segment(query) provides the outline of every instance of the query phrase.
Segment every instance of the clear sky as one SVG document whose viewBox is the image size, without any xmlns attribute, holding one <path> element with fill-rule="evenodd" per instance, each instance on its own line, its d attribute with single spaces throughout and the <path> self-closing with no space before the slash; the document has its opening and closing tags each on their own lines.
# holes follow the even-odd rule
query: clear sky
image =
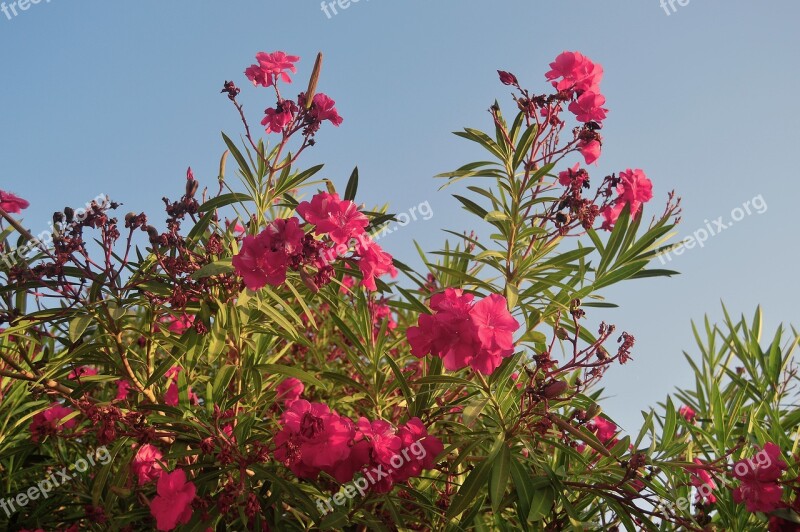
<svg viewBox="0 0 800 532">
<path fill-rule="evenodd" d="M 161 196 L 179 196 L 189 164 L 199 180 L 213 186 L 223 146 L 218 132 L 240 135 L 238 116 L 220 91 L 224 79 L 234 79 L 243 89 L 242 100 L 253 124 L 271 102 L 267 91 L 249 88 L 242 73 L 257 51 L 284 50 L 302 57 L 298 79 L 305 83 L 318 50 L 327 55 L 320 88 L 334 98 L 345 121 L 338 130 L 326 126 L 304 164 L 327 163 L 323 175 L 343 187 L 350 170 L 358 164 L 362 178 L 358 199 L 370 205 L 389 201 L 395 213 L 428 201 L 435 215 L 389 235 L 380 243 L 401 260 L 414 262 L 413 238 L 428 250 L 436 250 L 446 236 L 438 229 L 469 230 L 472 221 L 432 176 L 483 157 L 473 146 L 449 133 L 464 126 L 488 128 L 491 124 L 485 111 L 496 97 L 511 111 L 507 88 L 497 82 L 495 69 L 512 70 L 529 88 L 542 87 L 547 64 L 562 50 L 579 50 L 605 67 L 603 89 L 610 112 L 604 131 L 604 154 L 593 173 L 601 175 L 631 167 L 644 169 L 653 181 L 656 196 L 649 214 L 659 213 L 668 192 L 675 188 L 683 198 L 684 215 L 679 235 L 686 237 L 720 216 L 728 223 L 732 210 L 760 195 L 767 211 L 752 214 L 669 263 L 684 274 L 671 279 L 634 281 L 607 293 L 622 309 L 595 314 L 636 335 L 634 361 L 608 373 L 606 411 L 630 431 L 638 427 L 640 410 L 660 400 L 678 384 L 692 384 L 681 351 L 694 351 L 689 321 L 709 313 L 718 319 L 722 299 L 734 313 L 750 313 L 761 303 L 770 329 L 782 321 L 800 324 L 797 308 L 797 171 L 791 157 L 797 152 L 800 102 L 794 93 L 800 84 L 798 65 L 800 5 L 796 1 L 692 0 L 667 14 L 657 0 L 580 1 L 362 0 L 328 18 L 317 0 L 128 2 L 43 0 L 7 17 L 0 12 L 0 186 L 32 201 L 24 221 L 35 233 L 46 229 L 50 214 L 66 205 L 78 206 L 102 193 L 159 222 L 163 222 Z"/>
</svg>

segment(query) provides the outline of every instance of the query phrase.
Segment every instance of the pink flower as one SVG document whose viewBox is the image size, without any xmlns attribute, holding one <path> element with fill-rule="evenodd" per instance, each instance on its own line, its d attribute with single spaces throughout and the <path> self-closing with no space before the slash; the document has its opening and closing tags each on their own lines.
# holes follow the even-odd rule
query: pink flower
<svg viewBox="0 0 800 532">
<path fill-rule="evenodd" d="M 589 177 L 588 173 L 584 170 L 580 168 L 580 164 L 576 163 L 573 167 L 559 173 L 558 176 L 559 183 L 563 186 L 569 186 L 574 183 L 576 188 L 582 187 L 584 182 L 588 181 Z"/>
<path fill-rule="evenodd" d="M 744 502 L 748 511 L 767 513 L 782 507 L 783 488 L 776 482 L 788 466 L 781 458 L 781 452 L 779 447 L 769 441 L 753 458 L 740 460 L 733 465 L 733 476 L 742 482 L 733 492 L 733 500 L 738 504 Z"/>
<path fill-rule="evenodd" d="M 88 366 L 82 366 L 72 370 L 69 374 L 67 378 L 70 380 L 78 380 L 82 377 L 87 376 L 93 376 L 98 374 L 97 370 Z"/>
<path fill-rule="evenodd" d="M 679 414 L 689 423 L 693 423 L 697 415 L 695 411 L 690 407 L 686 405 L 682 405 L 679 410 Z"/>
<path fill-rule="evenodd" d="M 247 230 L 237 219 L 233 222 L 226 219 L 225 224 L 226 222 L 226 229 L 239 234 L 243 233 Z"/>
<path fill-rule="evenodd" d="M 197 487 L 191 482 L 187 482 L 185 473 L 180 468 L 171 473 L 162 472 L 157 482 L 157 494 L 150 504 L 151 515 L 156 518 L 158 531 L 169 531 L 174 529 L 180 524 L 186 524 L 190 521 L 192 514 L 191 504 L 195 497 Z"/>
<path fill-rule="evenodd" d="M 178 406 L 179 402 L 178 373 L 183 369 L 177 366 L 175 366 L 169 369 L 165 374 L 168 380 L 168 388 L 164 396 L 164 403 L 170 406 Z M 190 387 L 188 393 L 190 404 L 195 405 L 199 403 L 199 398 Z"/>
<path fill-rule="evenodd" d="M 0 208 L 10 214 L 16 214 L 21 213 L 22 210 L 29 207 L 29 202 L 11 193 L 0 190 Z"/>
<path fill-rule="evenodd" d="M 362 278 L 361 285 L 369 290 L 373 291 L 377 290 L 375 279 L 388 273 L 394 279 L 397 275 L 397 271 L 393 264 L 393 258 L 371 239 L 360 239 L 356 249 L 356 253 L 359 257 L 358 266 L 362 274 Z"/>
<path fill-rule="evenodd" d="M 292 217 L 287 219 L 275 219 L 263 232 L 264 238 L 269 247 L 273 251 L 281 251 L 288 255 L 293 255 L 302 251 L 303 241 L 305 235 L 300 226 L 299 218 Z"/>
<path fill-rule="evenodd" d="M 587 122 L 594 121 L 600 123 L 606 118 L 608 110 L 602 107 L 606 100 L 603 95 L 593 92 L 584 92 L 578 99 L 570 103 L 568 107 L 569 111 L 575 114 L 578 121 L 583 122 Z"/>
<path fill-rule="evenodd" d="M 617 189 L 620 199 L 631 206 L 631 212 L 632 216 L 638 213 L 643 203 L 650 201 L 653 197 L 652 188 L 652 183 L 641 169 L 628 169 L 620 173 L 620 183 Z"/>
<path fill-rule="evenodd" d="M 311 202 L 305 201 L 298 205 L 297 212 L 309 223 L 315 226 L 315 235 L 328 235 L 337 245 L 346 243 L 352 238 L 362 235 L 369 224 L 369 220 L 363 213 L 359 212 L 357 205 L 353 202 L 348 200 L 341 200 L 338 194 L 331 194 L 324 192 L 313 195 Z"/>
<path fill-rule="evenodd" d="M 451 371 L 456 371 L 468 366 L 483 374 L 491 374 L 499 365 L 504 357 L 510 356 L 514 352 L 513 333 L 520 325 L 507 310 L 507 303 L 504 297 L 494 294 L 473 306 L 473 296 L 458 289 L 449 288 L 442 293 L 435 294 L 431 299 L 430 306 L 436 312 L 432 315 L 422 314 L 418 320 L 418 325 L 407 330 L 407 336 L 413 356 L 421 357 L 430 354 L 442 358 L 445 368 Z"/>
<path fill-rule="evenodd" d="M 326 120 L 330 121 L 336 127 L 340 126 L 343 121 L 342 117 L 338 113 L 335 107 L 335 101 L 323 93 L 316 93 L 313 98 L 313 102 L 309 113 L 311 117 L 316 123 L 320 123 Z"/>
<path fill-rule="evenodd" d="M 618 196 L 611 205 L 604 207 L 601 212 L 604 218 L 604 222 L 601 227 L 606 230 L 611 230 L 614 226 L 625 205 L 629 205 L 630 209 L 631 217 L 637 216 L 642 209 L 643 204 L 651 200 L 653 196 L 652 189 L 652 183 L 647 177 L 643 171 L 639 169 L 634 170 L 628 169 L 619 173 L 620 182 L 617 188 Z"/>
<path fill-rule="evenodd" d="M 266 127 L 266 133 L 281 133 L 287 125 L 290 124 L 297 110 L 296 104 L 290 100 L 283 100 L 277 104 L 277 108 L 269 108 L 265 110 L 265 116 L 260 123 Z"/>
<path fill-rule="evenodd" d="M 304 390 L 304 384 L 299 379 L 293 378 L 288 378 L 280 383 L 277 388 L 277 395 L 276 399 L 282 401 L 287 405 L 298 399 Z"/>
<path fill-rule="evenodd" d="M 289 409 L 282 414 L 281 421 L 283 428 L 275 437 L 275 458 L 291 469 L 299 478 L 315 479 L 321 470 L 332 474 L 341 462 L 348 459 L 350 452 L 349 442 L 355 437 L 355 430 L 351 421 L 330 410 L 326 405 L 319 403 L 310 403 L 301 398 L 289 404 Z"/>
<path fill-rule="evenodd" d="M 400 437 L 397 434 L 396 428 L 389 422 L 382 420 L 375 420 L 370 422 L 367 418 L 361 417 L 356 425 L 361 434 L 370 442 L 373 455 L 378 462 L 384 464 L 389 465 L 392 458 L 400 451 L 402 442 Z"/>
<path fill-rule="evenodd" d="M 697 490 L 695 497 L 696 504 L 712 504 L 716 503 L 717 499 L 713 492 L 717 487 L 713 479 L 706 468 L 704 468 L 705 464 L 700 460 L 695 457 L 694 463 L 701 467 L 694 470 L 690 479 L 692 484 Z"/>
<path fill-rule="evenodd" d="M 189 329 L 194 325 L 195 315 L 190 315 L 184 314 L 179 317 L 169 316 L 168 321 L 169 325 L 168 330 L 178 335 L 182 335 Z"/>
<path fill-rule="evenodd" d="M 288 263 L 285 252 L 271 250 L 269 238 L 263 232 L 256 236 L 248 235 L 243 240 L 240 252 L 231 260 L 237 274 L 242 277 L 247 287 L 252 290 L 258 290 L 269 284 L 273 286 L 280 286 L 285 282 Z"/>
<path fill-rule="evenodd" d="M 578 150 L 584 158 L 586 164 L 593 164 L 598 160 L 601 154 L 601 142 L 595 139 L 589 140 L 581 139 L 577 147 Z"/>
<path fill-rule="evenodd" d="M 279 76 L 285 83 L 290 83 L 291 79 L 287 72 L 296 73 L 296 68 L 294 64 L 301 59 L 297 56 L 290 56 L 280 50 L 269 54 L 260 51 L 256 56 L 258 63 L 250 66 L 245 71 L 245 75 L 256 86 L 260 85 L 266 87 L 274 85 Z"/>
<path fill-rule="evenodd" d="M 116 381 L 117 390 L 117 394 L 114 401 L 119 401 L 126 400 L 131 388 L 131 384 L 129 381 L 122 379 Z"/>
<path fill-rule="evenodd" d="M 506 298 L 497 294 L 493 294 L 475 304 L 470 313 L 470 317 L 477 328 L 477 334 L 482 348 L 470 364 L 473 368 L 484 374 L 491 374 L 500 364 L 503 358 L 511 356 L 514 352 L 513 333 L 521 326 L 508 311 Z"/>
<path fill-rule="evenodd" d="M 599 92 L 599 86 L 603 73 L 603 68 L 578 52 L 571 52 L 565 51 L 558 56 L 554 62 L 550 63 L 551 70 L 545 74 L 546 79 L 552 82 L 553 86 L 559 91 L 575 91 L 579 93 L 588 92 Z"/>
<path fill-rule="evenodd" d="M 32 441 L 39 442 L 44 436 L 57 434 L 67 429 L 71 429 L 75 427 L 78 420 L 74 417 L 63 423 L 63 419 L 73 413 L 73 410 L 57 403 L 56 403 L 33 417 L 29 428 Z"/>
<path fill-rule="evenodd" d="M 603 216 L 604 220 L 601 228 L 608 231 L 612 230 L 624 207 L 624 202 L 616 202 L 603 208 L 600 214 Z"/>
<path fill-rule="evenodd" d="M 399 427 L 398 434 L 402 442 L 402 448 L 410 451 L 403 455 L 406 459 L 401 467 L 396 469 L 392 475 L 396 483 L 404 482 L 410 478 L 419 476 L 423 469 L 427 470 L 434 469 L 436 465 L 436 458 L 444 451 L 444 447 L 440 439 L 430 435 L 427 429 L 418 417 L 413 417 L 406 424 Z"/>
<path fill-rule="evenodd" d="M 131 463 L 131 470 L 137 478 L 140 486 L 148 483 L 159 478 L 162 472 L 162 468 L 159 462 L 163 459 L 163 455 L 159 449 L 149 444 L 144 444 L 139 447 Z"/>
<path fill-rule="evenodd" d="M 613 446 L 617 441 L 615 438 L 618 428 L 614 423 L 601 417 L 597 417 L 588 424 L 588 428 L 594 432 L 599 440 L 605 444 Z"/>
</svg>

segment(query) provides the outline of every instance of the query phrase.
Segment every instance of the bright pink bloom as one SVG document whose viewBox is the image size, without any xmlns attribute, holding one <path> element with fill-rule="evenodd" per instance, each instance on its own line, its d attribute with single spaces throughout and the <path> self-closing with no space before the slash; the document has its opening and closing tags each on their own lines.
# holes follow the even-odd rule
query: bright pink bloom
<svg viewBox="0 0 800 532">
<path fill-rule="evenodd" d="M 396 483 L 406 482 L 409 478 L 419 476 L 423 469 L 427 470 L 434 469 L 436 465 L 436 458 L 445 450 L 441 440 L 429 434 L 427 429 L 418 417 L 413 417 L 406 424 L 399 427 L 398 434 L 402 442 L 402 448 L 410 451 L 403 455 L 404 458 L 408 457 L 400 468 L 396 468 L 391 475 Z"/>
<path fill-rule="evenodd" d="M 226 219 L 226 229 L 231 231 L 234 233 L 238 233 L 240 234 L 245 232 L 246 228 L 236 219 L 234 223 Z"/>
<path fill-rule="evenodd" d="M 586 164 L 593 164 L 598 160 L 601 154 L 601 149 L 602 147 L 600 141 L 594 139 L 590 140 L 580 140 L 577 149 L 584 158 Z"/>
<path fill-rule="evenodd" d="M 748 511 L 767 513 L 782 507 L 783 487 L 776 482 L 788 467 L 781 457 L 780 447 L 769 441 L 753 458 L 740 460 L 733 465 L 733 476 L 742 482 L 733 492 L 733 500 L 738 504 L 744 502 Z"/>
<path fill-rule="evenodd" d="M 326 120 L 330 121 L 334 126 L 338 127 L 343 121 L 342 117 L 338 113 L 335 107 L 335 101 L 323 93 L 316 93 L 313 98 L 313 103 L 309 113 L 316 123 L 320 123 Z"/>
<path fill-rule="evenodd" d="M 514 346 L 513 333 L 519 328 L 520 324 L 509 312 L 507 308 L 507 301 L 504 297 L 497 294 L 493 294 L 475 304 L 470 313 L 473 322 L 477 328 L 477 334 L 482 348 L 470 364 L 477 371 L 484 374 L 491 374 L 500 364 L 503 358 L 511 356 L 514 352 Z"/>
<path fill-rule="evenodd" d="M 382 420 L 375 420 L 370 422 L 367 418 L 361 417 L 356 426 L 360 433 L 370 442 L 373 455 L 378 462 L 384 464 L 389 465 L 392 458 L 400 451 L 402 443 L 401 439 L 397 434 L 396 428 L 389 422 Z"/>
<path fill-rule="evenodd" d="M 359 239 L 359 243 L 356 247 L 356 253 L 359 257 L 358 266 L 362 274 L 362 278 L 361 285 L 369 290 L 373 291 L 377 290 L 375 279 L 386 274 L 393 278 L 397 277 L 397 271 L 393 264 L 393 259 L 391 255 L 387 253 L 376 243 L 370 239 Z"/>
<path fill-rule="evenodd" d="M 632 216 L 638 213 L 643 203 L 650 201 L 653 197 L 652 187 L 652 183 L 641 169 L 628 169 L 620 173 L 620 183 L 616 191 L 620 194 L 619 199 L 624 202 L 631 205 L 631 212 Z"/>
<path fill-rule="evenodd" d="M 192 327 L 196 316 L 184 314 L 178 318 L 170 316 L 170 324 L 168 328 L 169 331 L 179 335 L 183 335 L 186 331 Z"/>
<path fill-rule="evenodd" d="M 287 405 L 298 399 L 304 390 L 304 384 L 299 379 L 293 378 L 288 378 L 280 383 L 277 388 L 277 400 L 282 401 Z"/>
<path fill-rule="evenodd" d="M 159 449 L 152 445 L 148 444 L 144 444 L 139 447 L 131 463 L 131 470 L 137 478 L 140 486 L 148 483 L 159 478 L 162 472 L 162 468 L 159 462 L 163 459 L 163 455 Z"/>
<path fill-rule="evenodd" d="M 588 426 L 596 435 L 599 440 L 605 444 L 610 444 L 613 446 L 617 441 L 615 438 L 618 428 L 614 423 L 601 417 L 597 417 L 588 424 Z"/>
<path fill-rule="evenodd" d="M 603 208 L 600 214 L 603 216 L 604 220 L 601 228 L 608 231 L 612 230 L 625 205 L 623 202 L 617 202 Z"/>
<path fill-rule="evenodd" d="M 194 483 L 186 481 L 186 475 L 183 470 L 177 469 L 171 473 L 162 472 L 157 482 L 157 496 L 151 501 L 150 506 L 151 515 L 156 518 L 158 531 L 169 531 L 174 529 L 180 524 L 186 524 L 190 521 L 192 514 L 192 508 L 191 504 L 195 497 L 196 489 Z"/>
<path fill-rule="evenodd" d="M 297 111 L 297 107 L 293 101 L 289 100 L 283 100 L 277 104 L 277 108 L 269 108 L 265 110 L 265 116 L 261 122 L 267 133 L 281 133 L 292 120 Z"/>
<path fill-rule="evenodd" d="M 695 411 L 690 407 L 686 405 L 682 405 L 679 410 L 679 414 L 689 423 L 693 423 L 697 415 Z"/>
<path fill-rule="evenodd" d="M 338 194 L 334 193 L 321 192 L 312 197 L 311 202 L 305 201 L 298 205 L 297 212 L 309 223 L 315 226 L 315 232 L 318 236 L 327 234 L 336 244 L 345 244 L 352 238 L 362 235 L 369 224 L 369 220 L 363 213 L 359 212 L 357 205 L 353 202 L 348 200 L 341 200 Z"/>
<path fill-rule="evenodd" d="M 695 497 L 696 505 L 701 503 L 706 505 L 716 503 L 717 499 L 713 492 L 717 487 L 713 479 L 706 468 L 699 468 L 692 470 L 691 483 L 697 490 Z M 706 465 L 700 460 L 695 458 L 693 462 L 699 466 Z"/>
<path fill-rule="evenodd" d="M 260 85 L 266 87 L 274 85 L 279 76 L 285 83 L 290 83 L 291 79 L 287 72 L 296 73 L 296 68 L 294 64 L 301 59 L 297 56 L 290 56 L 280 50 L 269 54 L 260 51 L 256 56 L 258 63 L 250 66 L 245 71 L 246 77 L 253 82 L 256 86 Z"/>
<path fill-rule="evenodd" d="M 285 282 L 288 265 L 286 254 L 282 251 L 275 251 L 271 249 L 269 236 L 263 232 L 256 236 L 248 235 L 243 240 L 240 252 L 231 260 L 237 274 L 242 277 L 247 287 L 252 290 L 258 290 L 269 284 L 273 286 L 280 286 Z"/>
<path fill-rule="evenodd" d="M 302 251 L 303 241 L 305 234 L 301 228 L 299 219 L 295 217 L 285 219 L 275 219 L 262 233 L 268 245 L 272 251 L 281 251 L 288 255 L 293 255 Z"/>
<path fill-rule="evenodd" d="M 594 63 L 589 59 L 578 52 L 571 52 L 565 51 L 558 56 L 554 62 L 550 63 L 551 70 L 545 74 L 547 80 L 551 81 L 553 86 L 560 91 L 574 91 L 581 93 L 589 91 L 594 92 L 599 92 L 599 85 L 603 75 L 603 70 L 601 66 Z"/>
<path fill-rule="evenodd" d="M 41 440 L 43 436 L 56 434 L 64 430 L 75 428 L 78 419 L 74 417 L 62 423 L 63 419 L 75 411 L 60 404 L 56 403 L 33 417 L 30 426 L 31 437 L 32 441 L 37 442 Z"/>
<path fill-rule="evenodd" d="M 289 404 L 289 409 L 282 414 L 281 421 L 283 428 L 275 437 L 275 458 L 291 469 L 299 478 L 315 479 L 321 470 L 332 474 L 340 462 L 348 459 L 350 452 L 349 442 L 355 437 L 355 430 L 351 421 L 330 410 L 326 405 L 319 403 L 310 403 L 301 398 Z"/>
<path fill-rule="evenodd" d="M 449 288 L 442 293 L 435 294 L 431 299 L 430 306 L 436 312 L 432 315 L 422 314 L 418 320 L 418 325 L 407 330 L 407 335 L 413 356 L 422 357 L 429 354 L 442 358 L 446 369 L 456 371 L 468 366 L 483 374 L 491 374 L 499 365 L 504 357 L 510 356 L 514 352 L 513 333 L 520 325 L 508 311 L 505 298 L 496 294 L 490 296 L 473 306 L 473 296 L 458 289 Z"/>
<path fill-rule="evenodd" d="M 116 380 L 117 394 L 114 401 L 119 401 L 126 400 L 132 386 L 130 382 L 124 379 Z"/>
<path fill-rule="evenodd" d="M 605 103 L 606 99 L 603 95 L 593 92 L 584 92 L 578 99 L 570 103 L 568 107 L 569 111 L 576 115 L 576 119 L 581 122 L 587 122 L 594 121 L 600 123 L 606 118 L 608 109 L 602 107 Z"/>
<path fill-rule="evenodd" d="M 21 213 L 22 210 L 29 207 L 29 202 L 11 193 L 0 190 L 0 208 L 10 214 L 16 214 Z"/>
<path fill-rule="evenodd" d="M 88 366 L 82 366 L 72 370 L 69 374 L 67 378 L 70 380 L 78 380 L 82 377 L 89 376 L 93 376 L 98 374 L 97 370 Z"/>
<path fill-rule="evenodd" d="M 620 182 L 617 188 L 619 195 L 612 204 L 604 207 L 601 213 L 605 219 L 602 228 L 606 230 L 611 230 L 614 226 L 625 205 L 629 205 L 631 217 L 637 216 L 642 209 L 643 204 L 651 200 L 653 196 L 652 189 L 652 183 L 647 177 L 643 171 L 639 169 L 628 169 L 620 173 Z"/>
</svg>

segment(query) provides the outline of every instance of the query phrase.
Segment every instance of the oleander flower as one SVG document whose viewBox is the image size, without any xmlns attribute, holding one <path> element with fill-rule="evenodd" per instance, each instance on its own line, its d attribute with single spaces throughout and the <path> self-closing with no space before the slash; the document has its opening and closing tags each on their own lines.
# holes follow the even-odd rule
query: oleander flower
<svg viewBox="0 0 800 532">
<path fill-rule="evenodd" d="M 177 469 L 170 474 L 162 470 L 157 483 L 157 495 L 150 503 L 151 515 L 156 518 L 158 531 L 171 531 L 181 524 L 187 524 L 190 520 L 193 512 L 191 504 L 196 494 L 196 487 L 192 482 L 187 481 L 185 471 Z"/>
</svg>

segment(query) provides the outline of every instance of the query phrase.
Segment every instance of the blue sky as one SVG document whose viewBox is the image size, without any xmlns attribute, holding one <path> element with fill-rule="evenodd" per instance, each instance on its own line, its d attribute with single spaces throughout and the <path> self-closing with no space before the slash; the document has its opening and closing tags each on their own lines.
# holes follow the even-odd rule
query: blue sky
<svg viewBox="0 0 800 532">
<path fill-rule="evenodd" d="M 657 0 L 584 1 L 362 0 L 328 19 L 317 0 L 121 2 L 44 0 L 9 18 L 0 13 L 0 186 L 32 201 L 24 221 L 35 233 L 45 229 L 51 213 L 67 205 L 78 206 L 103 192 L 126 204 L 125 210 L 147 211 L 153 220 L 163 221 L 161 196 L 179 196 L 187 166 L 193 166 L 197 179 L 213 185 L 223 146 L 218 132 L 241 133 L 237 114 L 219 90 L 227 78 L 244 87 L 242 100 L 253 124 L 270 103 L 268 93 L 247 87 L 242 72 L 257 51 L 285 50 L 302 57 L 298 79 L 306 79 L 318 50 L 327 56 L 319 88 L 334 98 L 345 121 L 340 129 L 324 128 L 304 164 L 327 163 L 323 174 L 342 187 L 355 164 L 363 176 L 358 198 L 368 204 L 389 202 L 396 213 L 428 200 L 435 215 L 389 235 L 380 243 L 403 261 L 414 261 L 413 238 L 429 251 L 437 248 L 446 236 L 439 229 L 468 230 L 473 222 L 431 176 L 483 157 L 474 147 L 449 133 L 463 127 L 490 128 L 486 110 L 495 98 L 510 109 L 507 88 L 497 83 L 495 69 L 512 70 L 526 86 L 544 88 L 543 75 L 549 62 L 562 50 L 580 50 L 605 67 L 603 90 L 611 111 L 604 130 L 605 148 L 595 175 L 629 168 L 644 168 L 655 184 L 651 214 L 659 213 L 668 192 L 674 188 L 683 198 L 684 215 L 679 235 L 687 236 L 760 194 L 768 210 L 753 214 L 669 263 L 684 275 L 670 279 L 633 281 L 606 294 L 623 308 L 597 315 L 637 335 L 634 362 L 613 369 L 606 378 L 606 411 L 630 431 L 638 427 L 638 411 L 664 398 L 676 385 L 692 383 L 681 351 L 694 351 L 689 321 L 708 313 L 718 319 L 722 300 L 734 313 L 750 313 L 762 303 L 769 329 L 782 321 L 800 324 L 793 296 L 797 295 L 796 198 L 800 191 L 791 155 L 797 150 L 800 101 L 792 95 L 800 80 L 797 67 L 799 4 L 790 0 L 768 2 L 691 0 L 667 16 Z"/>
</svg>

